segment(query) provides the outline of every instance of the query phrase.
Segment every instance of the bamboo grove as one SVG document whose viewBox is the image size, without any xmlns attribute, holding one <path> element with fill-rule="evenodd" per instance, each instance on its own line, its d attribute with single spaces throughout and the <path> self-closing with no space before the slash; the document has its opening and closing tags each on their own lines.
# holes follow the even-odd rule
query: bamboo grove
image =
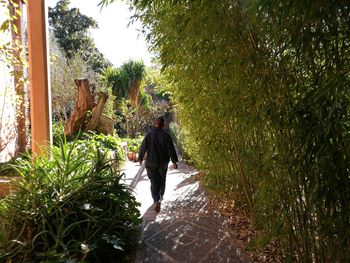
<svg viewBox="0 0 350 263">
<path fill-rule="evenodd" d="M 135 18 L 143 22 L 151 46 L 159 55 L 159 59 L 171 83 L 173 97 L 177 104 L 179 121 L 186 138 L 185 144 L 198 168 L 206 173 L 206 183 L 212 188 L 230 194 L 236 203 L 252 214 L 256 225 L 266 231 L 269 237 L 279 241 L 287 262 L 350 262 L 350 165 L 350 113 L 349 89 L 350 73 L 350 1 L 324 0 L 317 1 L 305 0 L 223 0 L 163 1 L 135 0 L 130 2 L 135 12 Z"/>
</svg>

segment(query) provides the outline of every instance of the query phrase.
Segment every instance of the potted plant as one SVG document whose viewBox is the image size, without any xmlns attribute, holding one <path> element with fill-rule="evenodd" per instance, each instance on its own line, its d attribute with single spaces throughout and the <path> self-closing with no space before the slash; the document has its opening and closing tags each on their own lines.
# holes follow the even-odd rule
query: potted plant
<svg viewBox="0 0 350 263">
<path fill-rule="evenodd" d="M 127 157 L 129 161 L 133 161 L 133 152 L 129 151 L 127 153 Z"/>
<path fill-rule="evenodd" d="M 138 154 L 141 143 L 143 138 L 141 137 L 139 137 L 134 139 L 128 138 L 127 141 L 127 147 L 128 151 L 127 156 L 130 161 L 132 161 L 137 162 L 138 158 Z"/>
</svg>

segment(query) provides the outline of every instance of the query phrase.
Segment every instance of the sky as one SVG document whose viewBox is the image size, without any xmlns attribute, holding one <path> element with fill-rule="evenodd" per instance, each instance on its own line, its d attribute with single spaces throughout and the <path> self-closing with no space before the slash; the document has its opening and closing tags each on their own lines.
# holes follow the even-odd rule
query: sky
<svg viewBox="0 0 350 263">
<path fill-rule="evenodd" d="M 137 30 L 141 28 L 141 23 L 128 26 L 132 14 L 125 3 L 117 0 L 101 10 L 100 6 L 97 6 L 100 0 L 71 0 L 70 8 L 74 7 L 79 8 L 82 14 L 92 17 L 97 21 L 99 28 L 90 31 L 91 35 L 94 39 L 97 47 L 114 66 L 118 67 L 128 60 L 143 60 L 147 66 L 151 66 L 151 55 L 147 48 L 147 44 L 143 35 Z M 53 8 L 56 4 L 57 0 L 47 0 L 47 5 Z"/>
</svg>

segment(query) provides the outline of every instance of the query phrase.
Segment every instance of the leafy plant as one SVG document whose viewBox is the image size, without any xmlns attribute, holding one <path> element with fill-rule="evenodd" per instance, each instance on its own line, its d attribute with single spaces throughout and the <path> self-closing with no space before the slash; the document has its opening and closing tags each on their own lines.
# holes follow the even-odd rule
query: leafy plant
<svg viewBox="0 0 350 263">
<path fill-rule="evenodd" d="M 0 63 L 5 66 L 2 70 L 0 97 L 0 154 L 1 156 L 0 161 L 4 162 L 10 160 L 11 144 L 17 139 L 16 146 L 14 155 L 23 153 L 26 147 L 27 141 L 26 133 L 27 129 L 26 124 L 26 110 L 28 106 L 26 102 L 25 89 L 24 89 L 27 79 L 25 71 L 28 65 L 26 48 L 22 41 L 20 23 L 22 15 L 21 5 L 18 1 L 10 0 L 0 0 L 1 19 L 0 26 Z M 14 121 L 11 116 L 16 116 L 16 121 Z M 9 146 L 8 150 L 2 151 Z"/>
<path fill-rule="evenodd" d="M 143 138 L 143 136 L 140 136 L 136 138 L 124 138 L 123 141 L 124 139 L 127 143 L 127 145 L 128 151 L 133 152 L 137 152 L 135 153 L 139 152 L 139 149 L 141 145 Z"/>
<path fill-rule="evenodd" d="M 123 146 L 123 141 L 116 135 L 107 135 L 90 131 L 84 133 L 78 134 L 75 141 L 76 147 L 80 148 L 84 151 L 89 155 L 90 154 L 92 159 L 94 153 L 94 149 L 98 149 L 101 153 L 112 160 L 114 164 L 119 167 L 123 160 L 125 160 L 125 152 Z M 54 145 L 58 146 L 65 142 L 64 130 L 63 126 L 61 122 L 54 122 L 53 125 L 53 141 Z"/>
<path fill-rule="evenodd" d="M 93 149 L 97 149 L 105 155 L 109 157 L 112 156 L 112 160 L 119 165 L 125 158 L 125 152 L 123 146 L 123 140 L 115 135 L 114 136 L 95 133 L 93 132 L 83 133 L 78 142 L 78 147 L 85 147 Z"/>
<path fill-rule="evenodd" d="M 131 249 L 136 243 L 138 232 L 139 217 L 138 204 L 128 190 L 120 181 L 121 175 L 112 170 L 110 163 L 97 148 L 83 150 L 76 141 L 70 144 L 62 144 L 58 147 L 52 147 L 50 151 L 50 157 L 43 155 L 33 159 L 19 161 L 17 168 L 22 177 L 17 183 L 15 192 L 4 199 L 0 201 L 0 261 L 11 260 L 15 262 L 83 262 L 110 262 Z"/>
<path fill-rule="evenodd" d="M 136 107 L 139 105 L 140 85 L 145 76 L 145 64 L 141 61 L 132 61 L 132 60 L 125 63 L 119 68 L 115 68 L 109 67 L 104 70 L 101 75 L 101 79 L 104 81 L 107 86 L 111 86 L 113 91 L 113 95 L 115 95 L 117 100 L 125 99 L 127 98 L 130 100 L 134 107 Z"/>
<path fill-rule="evenodd" d="M 118 68 L 107 67 L 106 69 L 102 71 L 101 76 L 100 76 L 103 82 L 104 80 L 105 85 L 111 87 L 112 89 L 113 94 L 116 98 L 116 100 L 120 100 L 124 98 L 127 98 L 128 94 L 128 89 L 130 84 L 130 80 L 126 72 Z"/>
<path fill-rule="evenodd" d="M 14 165 L 17 163 L 19 158 L 28 158 L 28 156 L 30 153 L 28 152 L 27 154 L 23 154 L 14 158 L 13 158 L 9 161 L 4 163 L 0 163 L 0 176 L 19 176 L 19 174 L 17 170 Z"/>
<path fill-rule="evenodd" d="M 55 121 L 57 122 L 53 122 L 52 126 L 53 144 L 58 146 L 62 141 L 64 141 L 65 136 L 64 133 L 64 127 L 61 121 Z"/>
<path fill-rule="evenodd" d="M 130 126 L 134 126 L 134 136 L 140 132 L 140 114 L 149 108 L 149 103 L 151 99 L 147 94 L 145 94 L 141 85 L 142 81 L 145 77 L 146 72 L 144 63 L 141 61 L 134 61 L 130 60 L 122 65 L 120 68 L 112 68 L 110 67 L 105 69 L 100 76 L 106 86 L 111 87 L 116 100 L 115 101 L 115 109 L 120 112 L 125 108 L 125 99 L 128 105 L 129 103 L 132 110 L 127 105 L 127 111 L 131 111 L 126 114 L 123 114 L 126 119 L 127 123 L 126 131 L 129 136 L 131 135 Z M 131 115 L 134 119 L 132 123 L 128 123 Z"/>
</svg>

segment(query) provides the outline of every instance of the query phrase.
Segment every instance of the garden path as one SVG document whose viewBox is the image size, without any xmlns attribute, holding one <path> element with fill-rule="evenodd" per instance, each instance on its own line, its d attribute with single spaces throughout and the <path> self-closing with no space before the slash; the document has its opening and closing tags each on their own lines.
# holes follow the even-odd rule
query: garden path
<svg viewBox="0 0 350 263">
<path fill-rule="evenodd" d="M 143 222 L 136 262 L 148 262 L 153 263 L 162 262 L 184 263 L 191 262 L 246 262 L 244 255 L 234 244 L 228 230 L 225 220 L 217 213 L 209 212 L 205 193 L 199 184 L 198 180 L 195 179 L 197 172 L 193 167 L 187 165 L 183 162 L 179 162 L 178 169 L 169 168 L 167 176 L 166 190 L 160 213 L 156 213 L 153 209 L 153 202 L 150 193 L 150 184 L 145 171 L 141 173 L 136 182 L 133 190 L 137 201 L 141 203 L 140 211 L 142 216 Z M 141 165 L 134 163 L 126 163 L 126 182 L 132 182 L 131 174 L 136 174 Z"/>
</svg>

